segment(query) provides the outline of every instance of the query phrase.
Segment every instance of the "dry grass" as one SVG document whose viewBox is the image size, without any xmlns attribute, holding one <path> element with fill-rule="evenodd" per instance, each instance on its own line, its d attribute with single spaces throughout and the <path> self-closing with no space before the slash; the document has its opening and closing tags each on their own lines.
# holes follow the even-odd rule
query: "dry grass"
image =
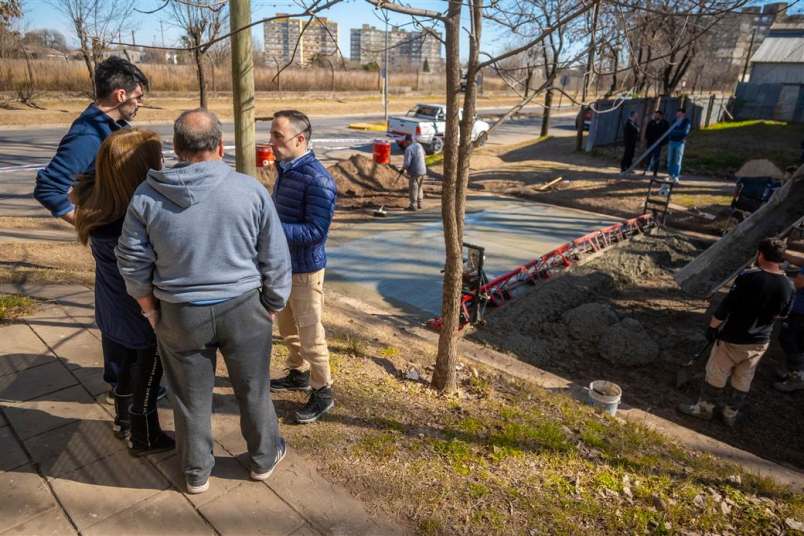
<svg viewBox="0 0 804 536">
<path fill-rule="evenodd" d="M 30 298 L 25 296 L 0 294 L 0 322 L 5 322 L 12 321 L 31 312 L 35 306 L 35 302 Z"/>
<path fill-rule="evenodd" d="M 279 83 L 274 78 L 277 70 L 273 67 L 259 66 L 255 67 L 255 86 L 258 91 L 380 91 L 380 73 L 371 71 L 343 69 L 336 65 L 334 71 L 326 68 L 287 69 L 280 74 Z M 86 68 L 82 62 L 72 61 L 34 60 L 35 84 L 36 91 L 89 92 L 89 81 Z M 179 92 L 196 91 L 197 85 L 195 68 L 191 65 L 170 65 L 144 64 L 140 66 L 151 81 L 152 90 L 158 92 Z M 392 73 L 389 86 L 398 92 L 413 90 L 418 91 L 433 91 L 444 90 L 444 76 L 439 73 Z M 0 91 L 14 91 L 28 79 L 24 60 L 3 60 L 0 70 Z M 226 64 L 210 69 L 207 74 L 209 91 L 231 91 L 230 66 Z M 504 89 L 503 81 L 488 76 L 485 82 L 485 90 L 496 91 Z"/>
<path fill-rule="evenodd" d="M 0 282 L 17 284 L 32 283 L 73 283 L 91 285 L 94 281 L 94 261 L 88 249 L 80 244 L 35 242 L 7 242 L 0 249 Z"/>
<path fill-rule="evenodd" d="M 334 412 L 313 427 L 282 426 L 291 447 L 316 460 L 325 476 L 345 486 L 373 509 L 382 510 L 412 524 L 419 535 L 554 534 L 664 534 L 686 529 L 692 533 L 741 534 L 773 533 L 784 529 L 786 518 L 803 519 L 804 499 L 707 457 L 679 448 L 666 438 L 643 427 L 602 416 L 565 395 L 552 393 L 530 384 L 463 367 L 460 373 L 461 395 L 444 399 L 423 383 L 403 379 L 404 372 L 414 365 L 421 370 L 432 357 L 399 341 L 392 346 L 382 339 L 355 341 L 354 328 L 343 330 L 347 320 L 338 318 L 339 328 L 329 325 L 337 402 Z M 288 416 L 305 398 L 298 394 L 280 394 L 274 398 L 281 416 Z M 275 348 L 275 368 L 278 373 L 286 353 L 283 346 Z"/>
</svg>

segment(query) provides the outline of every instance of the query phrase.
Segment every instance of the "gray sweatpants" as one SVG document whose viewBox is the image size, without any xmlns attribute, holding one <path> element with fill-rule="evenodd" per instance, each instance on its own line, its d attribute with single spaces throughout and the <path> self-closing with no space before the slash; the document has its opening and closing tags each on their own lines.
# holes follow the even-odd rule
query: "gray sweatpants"
<svg viewBox="0 0 804 536">
<path fill-rule="evenodd" d="M 277 418 L 268 387 L 272 334 L 272 323 L 267 312 L 260 303 L 258 291 L 254 290 L 241 296 L 216 305 L 202 305 L 161 303 L 161 318 L 156 327 L 158 344 L 173 402 L 177 445 L 184 475 L 188 484 L 198 486 L 207 481 L 214 465 L 211 420 L 217 349 L 222 352 L 239 406 L 241 431 L 246 441 L 253 471 L 264 472 L 271 468 L 276 460 L 279 435 Z"/>
</svg>

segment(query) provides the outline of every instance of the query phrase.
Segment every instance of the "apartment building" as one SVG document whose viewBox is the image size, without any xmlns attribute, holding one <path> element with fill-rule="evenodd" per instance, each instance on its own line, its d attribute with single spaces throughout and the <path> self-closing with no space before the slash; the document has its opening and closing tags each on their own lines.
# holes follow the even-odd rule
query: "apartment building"
<svg viewBox="0 0 804 536">
<path fill-rule="evenodd" d="M 280 65 L 290 64 L 300 66 L 308 65 L 320 57 L 325 57 L 331 60 L 338 57 L 338 24 L 326 18 L 318 17 L 304 27 L 308 19 L 292 18 L 282 13 L 278 13 L 279 18 L 264 23 L 264 52 L 266 61 Z"/>
<path fill-rule="evenodd" d="M 427 31 L 411 32 L 393 26 L 388 32 L 389 63 L 393 69 L 420 69 L 425 65 L 435 69 L 442 63 L 440 33 Z M 350 30 L 350 59 L 362 65 L 373 63 L 380 65 L 384 64 L 384 57 L 386 32 L 364 23 L 360 28 L 354 28 Z"/>
</svg>

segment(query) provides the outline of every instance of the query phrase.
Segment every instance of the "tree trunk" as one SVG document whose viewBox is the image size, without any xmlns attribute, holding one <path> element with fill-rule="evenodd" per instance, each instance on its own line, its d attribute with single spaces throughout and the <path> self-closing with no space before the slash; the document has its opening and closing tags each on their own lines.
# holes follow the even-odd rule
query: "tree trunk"
<svg viewBox="0 0 804 536">
<path fill-rule="evenodd" d="M 553 100 L 553 93 L 552 82 L 551 85 L 547 88 L 545 96 L 544 107 L 544 113 L 543 113 L 540 137 L 544 137 L 549 135 L 549 128 L 551 112 L 551 108 Z"/>
<path fill-rule="evenodd" d="M 232 90 L 235 131 L 235 144 L 236 166 L 237 171 L 253 177 L 257 177 L 256 158 L 255 97 L 253 50 L 250 30 L 241 30 L 231 37 Z M 250 2 L 246 0 L 230 0 L 230 31 L 235 31 L 245 27 L 251 23 L 251 15 Z"/>
<path fill-rule="evenodd" d="M 458 116 L 459 92 L 461 77 L 460 42 L 462 0 L 449 0 L 448 15 L 445 21 L 446 63 L 446 116 L 444 153 L 444 175 L 442 189 L 442 214 L 446 254 L 446 260 L 442 296 L 442 315 L 443 323 L 439 337 L 438 350 L 432 381 L 432 386 L 442 392 L 450 393 L 457 388 L 456 371 L 460 306 L 460 296 L 462 284 L 462 219 L 459 225 L 459 216 L 457 199 L 458 189 L 459 140 L 460 128 Z M 469 84 L 473 85 L 472 77 L 467 74 L 467 93 L 465 98 L 469 99 Z M 463 208 L 462 201 L 459 208 Z"/>
<path fill-rule="evenodd" d="M 193 56 L 196 64 L 197 76 L 199 91 L 199 107 L 206 109 L 207 107 L 207 92 L 205 72 L 203 62 L 203 55 L 197 47 L 193 52 Z"/>
</svg>

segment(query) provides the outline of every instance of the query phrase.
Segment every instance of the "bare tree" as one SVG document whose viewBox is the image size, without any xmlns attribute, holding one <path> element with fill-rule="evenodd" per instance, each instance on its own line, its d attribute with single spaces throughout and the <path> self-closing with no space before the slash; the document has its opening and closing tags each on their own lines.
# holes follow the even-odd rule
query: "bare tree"
<svg viewBox="0 0 804 536">
<path fill-rule="evenodd" d="M 218 38 L 226 26 L 227 18 L 226 4 L 219 2 L 190 2 L 173 0 L 171 6 L 174 17 L 175 23 L 184 33 L 181 40 L 191 51 L 196 70 L 199 92 L 199 107 L 207 108 L 207 82 L 205 68 L 205 56 L 214 43 L 210 43 Z"/>
<path fill-rule="evenodd" d="M 15 50 L 19 35 L 12 28 L 12 22 L 16 19 L 22 16 L 22 5 L 20 0 L 0 0 L 0 58 L 4 58 L 9 56 L 10 51 Z"/>
<path fill-rule="evenodd" d="M 64 14 L 70 21 L 74 35 L 78 42 L 80 52 L 86 66 L 91 84 L 91 91 L 94 98 L 94 73 L 96 64 L 101 61 L 111 41 L 128 27 L 136 0 L 48 0 L 53 6 Z"/>
</svg>

